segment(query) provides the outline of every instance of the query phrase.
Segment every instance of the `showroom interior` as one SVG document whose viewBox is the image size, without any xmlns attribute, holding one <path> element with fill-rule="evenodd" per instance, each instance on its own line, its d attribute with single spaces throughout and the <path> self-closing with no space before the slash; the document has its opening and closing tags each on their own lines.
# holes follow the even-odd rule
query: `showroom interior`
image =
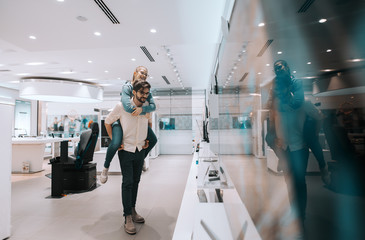
<svg viewBox="0 0 365 240">
<path fill-rule="evenodd" d="M 363 224 L 365 220 L 365 52 L 365 0 L 317 0 L 281 1 L 259 0 L 175 0 L 129 0 L 125 1 L 105 0 L 1 0 L 0 5 L 0 97 L 1 125 L 0 148 L 1 152 L 0 239 L 175 239 L 363 239 L 365 235 Z M 122 178 L 118 155 L 114 156 L 109 169 L 109 179 L 104 185 L 99 180 L 110 139 L 104 126 L 106 117 L 121 99 L 122 86 L 131 80 L 137 66 L 146 66 L 156 110 L 151 113 L 152 129 L 159 141 L 146 158 L 138 190 L 137 207 L 146 220 L 145 224 L 136 223 L 137 234 L 131 236 L 124 231 L 123 206 L 121 202 L 121 186 Z M 321 151 L 326 164 L 326 177 L 311 149 L 305 171 L 306 193 L 305 219 L 301 219 L 289 191 L 296 183 L 288 174 L 282 160 L 268 142 L 270 123 L 273 112 L 270 104 L 276 73 L 273 64 L 278 60 L 285 60 L 290 68 L 291 79 L 300 81 L 306 103 L 311 103 L 321 115 L 317 131 Z M 87 132 L 94 137 L 90 162 L 83 162 L 80 171 L 75 164 L 65 166 L 63 160 L 72 158 Z M 81 169 L 88 182 L 79 182 Z M 90 129 L 98 124 L 98 130 Z"/>
</svg>

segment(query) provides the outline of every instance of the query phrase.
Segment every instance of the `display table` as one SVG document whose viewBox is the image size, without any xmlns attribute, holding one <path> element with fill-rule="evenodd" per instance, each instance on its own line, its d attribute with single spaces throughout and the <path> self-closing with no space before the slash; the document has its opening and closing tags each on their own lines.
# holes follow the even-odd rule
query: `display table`
<svg viewBox="0 0 365 240">
<path fill-rule="evenodd" d="M 261 239 L 244 204 L 241 200 L 229 176 L 222 163 L 219 163 L 224 172 L 224 180 L 227 184 L 224 189 L 222 183 L 215 183 L 221 186 L 218 191 L 221 192 L 222 201 L 217 199 L 215 186 L 199 187 L 201 184 L 201 171 L 206 172 L 205 167 L 200 167 L 204 159 L 213 159 L 218 157 L 210 152 L 208 143 L 200 143 L 200 152 L 195 152 L 193 158 L 182 201 L 172 240 L 200 239 L 198 240 L 211 239 L 223 239 L 227 240 L 234 239 Z M 205 201 L 197 194 L 204 192 L 206 197 Z M 198 164 L 195 163 L 198 159 Z"/>
<path fill-rule="evenodd" d="M 28 172 L 23 170 L 24 163 L 30 164 L 29 165 L 29 173 L 39 172 L 43 170 L 42 168 L 44 157 L 45 150 L 45 146 L 48 142 L 54 144 L 54 148 L 59 148 L 59 143 L 63 141 L 67 141 L 78 142 L 80 138 L 12 138 L 12 173 L 21 173 Z M 59 153 L 58 150 L 53 152 Z"/>
</svg>

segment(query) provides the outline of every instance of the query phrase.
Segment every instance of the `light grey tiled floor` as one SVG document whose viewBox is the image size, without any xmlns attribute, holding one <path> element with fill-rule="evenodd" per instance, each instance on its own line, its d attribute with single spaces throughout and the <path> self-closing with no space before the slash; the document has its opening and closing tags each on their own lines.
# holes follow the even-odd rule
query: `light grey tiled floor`
<svg viewBox="0 0 365 240">
<path fill-rule="evenodd" d="M 12 176 L 12 231 L 11 240 L 20 240 L 35 239 L 39 240 L 74 239 L 84 240 L 89 239 L 139 239 L 171 239 L 173 234 L 192 158 L 192 155 L 163 155 L 151 161 L 149 170 L 142 174 L 137 202 L 137 210 L 146 220 L 146 224 L 136 224 L 138 233 L 132 236 L 125 233 L 123 226 L 122 210 L 120 193 L 121 175 L 110 175 L 107 183 L 98 187 L 94 191 L 77 194 L 70 194 L 60 199 L 47 199 L 51 192 L 51 180 L 43 175 L 49 172 L 49 168 L 36 176 Z"/>
<path fill-rule="evenodd" d="M 50 171 L 49 166 L 45 165 L 46 170 L 40 173 L 28 175 L 12 175 L 12 233 L 11 240 L 45 239 L 49 240 L 66 239 L 88 240 L 95 239 L 105 240 L 112 239 L 158 240 L 163 239 L 170 240 L 173 235 L 187 178 L 191 163 L 192 155 L 162 155 L 151 161 L 149 170 L 142 175 L 137 203 L 137 211 L 146 218 L 146 224 L 137 224 L 137 234 L 132 236 L 124 233 L 120 193 L 121 175 L 111 175 L 107 183 L 98 187 L 93 191 L 80 194 L 72 194 L 60 199 L 47 199 L 51 192 L 51 180 L 43 175 Z M 288 226 L 289 236 L 283 225 L 283 217 L 289 206 L 287 187 L 283 176 L 276 176 L 267 171 L 265 159 L 258 159 L 252 156 L 244 155 L 223 155 L 221 157 L 236 188 L 263 239 L 290 239 L 290 231 L 294 229 Z M 318 176 L 307 176 L 308 194 L 307 221 L 308 239 L 333 239 L 333 235 L 339 227 L 337 218 L 330 213 L 339 208 L 331 207 L 331 203 L 347 203 L 340 206 L 350 206 L 354 209 L 365 209 L 363 198 L 338 194 L 326 189 Z M 343 232 L 351 236 L 357 236 L 355 232 L 345 226 Z M 365 217 L 358 217 L 357 225 L 363 223 Z"/>
</svg>

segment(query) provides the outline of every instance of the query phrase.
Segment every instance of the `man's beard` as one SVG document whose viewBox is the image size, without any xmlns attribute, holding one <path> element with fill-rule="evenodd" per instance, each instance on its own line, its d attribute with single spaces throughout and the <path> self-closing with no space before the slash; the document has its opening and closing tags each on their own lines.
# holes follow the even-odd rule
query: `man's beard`
<svg viewBox="0 0 365 240">
<path fill-rule="evenodd" d="M 139 102 L 144 103 L 145 103 L 146 99 L 147 98 L 141 97 L 139 98 L 137 95 L 136 98 Z"/>
</svg>

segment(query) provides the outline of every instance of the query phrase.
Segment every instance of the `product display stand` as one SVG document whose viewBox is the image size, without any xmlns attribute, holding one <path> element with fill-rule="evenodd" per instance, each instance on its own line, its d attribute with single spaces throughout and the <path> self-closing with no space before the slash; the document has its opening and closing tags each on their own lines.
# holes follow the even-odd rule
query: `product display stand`
<svg viewBox="0 0 365 240">
<path fill-rule="evenodd" d="M 199 145 L 199 151 L 194 154 L 181 205 L 173 236 L 173 240 L 199 239 L 199 240 L 210 239 L 223 239 L 227 240 L 234 239 L 261 239 L 244 204 L 241 200 L 224 166 L 219 157 L 210 151 L 209 143 L 201 142 Z"/>
</svg>

